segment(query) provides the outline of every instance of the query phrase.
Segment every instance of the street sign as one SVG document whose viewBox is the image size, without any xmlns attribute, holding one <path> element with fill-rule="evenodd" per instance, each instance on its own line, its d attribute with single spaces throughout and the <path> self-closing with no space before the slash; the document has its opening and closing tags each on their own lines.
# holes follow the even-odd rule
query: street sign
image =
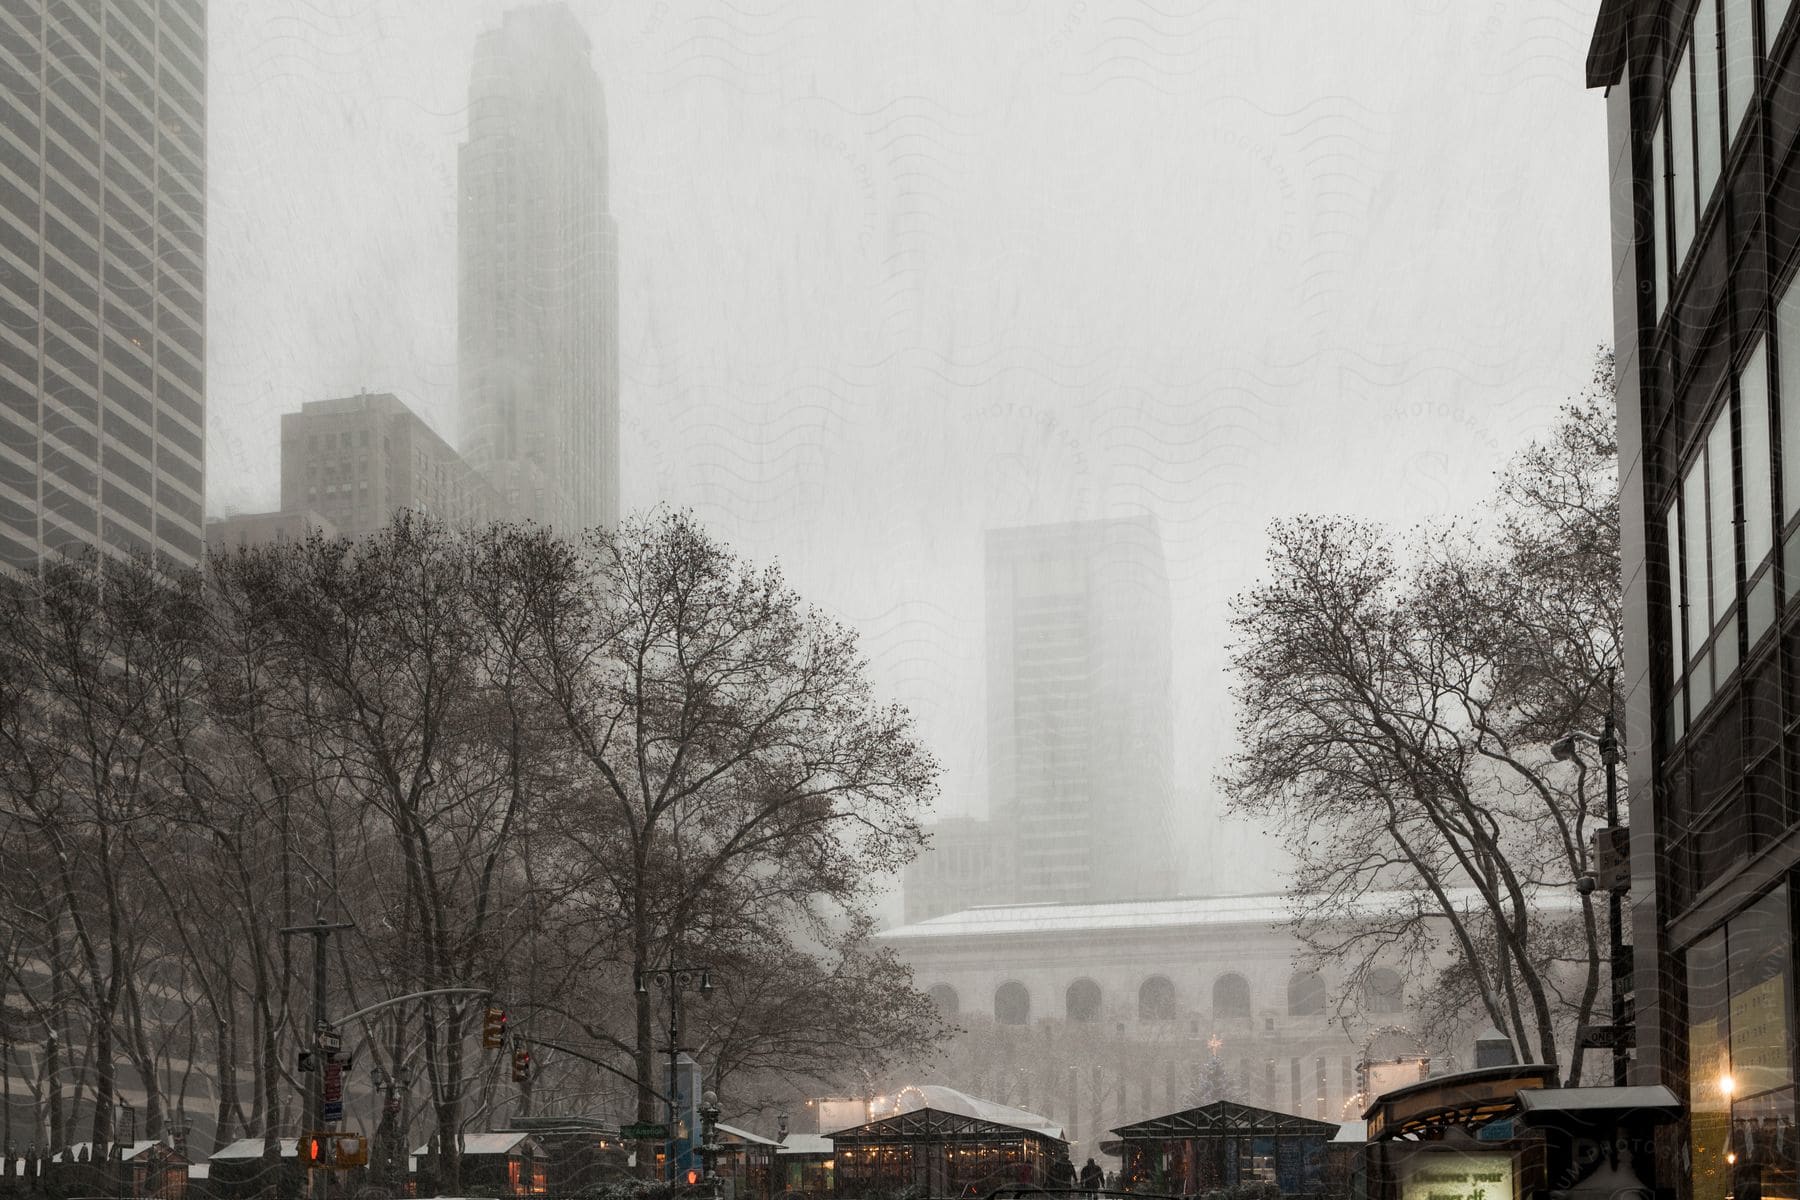
<svg viewBox="0 0 1800 1200">
<path fill-rule="evenodd" d="M 669 1129 L 666 1124 L 654 1123 L 641 1123 L 621 1126 L 621 1137 L 626 1140 L 666 1140 L 669 1136 Z"/>
<path fill-rule="evenodd" d="M 327 1124 L 343 1120 L 344 1116 L 343 1101 L 340 1099 L 335 1101 L 326 1101 L 322 1103 L 320 1115 L 322 1122 Z"/>
<path fill-rule="evenodd" d="M 317 1031 L 318 1044 L 321 1049 L 328 1051 L 337 1051 L 341 1049 L 341 1034 L 336 1028 L 322 1028 Z"/>
</svg>

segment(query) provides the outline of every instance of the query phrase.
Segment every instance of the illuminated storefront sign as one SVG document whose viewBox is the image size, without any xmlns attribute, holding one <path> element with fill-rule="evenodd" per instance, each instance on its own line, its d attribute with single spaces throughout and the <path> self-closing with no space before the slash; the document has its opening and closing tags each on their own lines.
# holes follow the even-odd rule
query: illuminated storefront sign
<svg viewBox="0 0 1800 1200">
<path fill-rule="evenodd" d="M 1400 1200 L 1513 1200 L 1515 1193 L 1515 1172 L 1513 1155 L 1509 1152 L 1466 1152 L 1443 1151 L 1416 1154 L 1408 1162 L 1404 1170 Z"/>
</svg>

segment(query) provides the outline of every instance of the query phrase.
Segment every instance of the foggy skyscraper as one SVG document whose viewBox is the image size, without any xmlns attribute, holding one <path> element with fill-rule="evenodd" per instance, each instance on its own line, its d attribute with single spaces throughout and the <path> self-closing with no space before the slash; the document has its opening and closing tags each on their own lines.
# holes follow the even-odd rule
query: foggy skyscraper
<svg viewBox="0 0 1800 1200">
<path fill-rule="evenodd" d="M 1171 618 L 1169 588 L 1160 535 L 1153 519 L 1145 517 L 996 530 L 987 534 L 986 566 L 988 721 L 991 814 L 1016 848 L 1015 902 L 1104 900 L 1169 894 L 1174 882 L 1171 849 Z"/>
<path fill-rule="evenodd" d="M 177 566 L 198 563 L 203 543 L 205 392 L 205 174 L 206 8 L 204 0 L 152 0 L 86 5 L 10 0 L 0 8 L 0 291 L 0 563 L 27 572 L 44 556 L 100 546 L 113 553 L 153 552 Z"/>
<path fill-rule="evenodd" d="M 506 514 L 567 529 L 617 522 L 619 499 L 619 409 L 617 232 L 609 207 L 606 112 L 601 84 L 590 63 L 589 39 L 566 7 L 556 3 L 514 10 L 477 41 L 469 93 L 469 135 L 458 156 L 460 442 L 464 457 L 495 486 Z"/>
</svg>

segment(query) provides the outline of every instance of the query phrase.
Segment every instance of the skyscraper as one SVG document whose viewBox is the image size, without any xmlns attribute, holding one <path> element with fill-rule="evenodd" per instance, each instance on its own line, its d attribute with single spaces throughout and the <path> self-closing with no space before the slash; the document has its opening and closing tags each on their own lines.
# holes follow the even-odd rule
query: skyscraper
<svg viewBox="0 0 1800 1200">
<path fill-rule="evenodd" d="M 1015 902 L 1107 900 L 1168 893 L 1174 884 L 1170 848 L 1172 775 L 1170 671 L 1171 613 L 1161 538 L 1153 518 L 1144 517 L 989 531 L 986 559 L 988 726 L 991 813 L 1016 848 Z"/>
<path fill-rule="evenodd" d="M 507 515 L 566 528 L 616 523 L 619 500 L 619 406 L 617 234 L 608 199 L 608 149 L 604 98 L 584 31 L 563 4 L 512 10 L 477 42 L 471 85 L 469 135 L 459 154 L 459 399 L 462 453 L 496 487 Z"/>
<path fill-rule="evenodd" d="M 492 488 L 416 414 L 393 394 L 368 394 L 304 403 L 300 412 L 282 415 L 281 493 L 283 513 L 318 512 L 343 534 L 359 537 L 383 527 L 402 509 L 426 514 L 452 525 L 482 524 L 493 518 L 496 501 Z"/>
<path fill-rule="evenodd" d="M 197 564 L 203 549 L 205 386 L 205 120 L 206 6 L 204 0 L 5 0 L 0 5 L 0 565 L 27 571 L 43 556 L 98 546 L 111 553 L 154 552 L 173 564 Z"/>
<path fill-rule="evenodd" d="M 1685 1178 L 1655 1180 L 1657 1190 L 1692 1196 L 1775 1195 L 1800 1169 L 1793 1139 L 1796 959 L 1800 954 L 1800 559 L 1800 176 L 1792 169 L 1800 142 L 1800 5 L 1747 0 L 1600 0 L 1586 67 L 1589 86 L 1606 89 L 1611 209 L 1624 651 L 1621 691 L 1630 878 L 1627 892 L 1634 1084 L 1665 1083 L 1682 1103 L 1681 1127 L 1667 1157 Z"/>
</svg>

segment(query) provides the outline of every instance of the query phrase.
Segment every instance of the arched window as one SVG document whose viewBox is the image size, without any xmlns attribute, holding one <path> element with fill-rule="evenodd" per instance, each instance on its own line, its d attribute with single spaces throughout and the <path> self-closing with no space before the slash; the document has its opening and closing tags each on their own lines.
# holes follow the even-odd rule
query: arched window
<svg viewBox="0 0 1800 1200">
<path fill-rule="evenodd" d="M 1366 975 L 1364 983 L 1364 1010 L 1370 1013 L 1392 1014 L 1402 1012 L 1404 1008 L 1404 985 L 1398 972 L 1388 968 L 1375 968 Z"/>
<path fill-rule="evenodd" d="M 1326 1006 L 1326 993 L 1324 983 L 1318 972 L 1311 970 L 1300 970 L 1290 978 L 1287 990 L 1289 1016 L 1309 1016 L 1324 1014 Z"/>
<path fill-rule="evenodd" d="M 1214 983 L 1212 1004 L 1214 1019 L 1234 1019 L 1249 1020 L 1252 1014 L 1252 1004 L 1249 984 L 1243 976 L 1235 973 L 1221 975 Z"/>
<path fill-rule="evenodd" d="M 954 988 L 949 985 L 940 983 L 931 987 L 927 994 L 943 1016 L 952 1017 L 959 1013 L 959 997 Z"/>
<path fill-rule="evenodd" d="M 1173 1020 L 1179 1015 L 1175 986 L 1165 977 L 1158 975 L 1146 979 L 1139 989 L 1138 1014 L 1140 1021 L 1154 1021 Z"/>
<path fill-rule="evenodd" d="M 1024 1025 L 1030 1022 L 1030 996 L 1024 985 L 1015 981 L 1007 981 L 996 990 L 994 998 L 994 1016 L 998 1023 L 1010 1025 Z"/>
<path fill-rule="evenodd" d="M 1102 996 L 1100 986 L 1091 979 L 1083 978 L 1075 981 L 1067 989 L 1065 999 L 1066 1016 L 1069 1021 L 1089 1022 L 1097 1020 L 1100 1016 Z"/>
</svg>

